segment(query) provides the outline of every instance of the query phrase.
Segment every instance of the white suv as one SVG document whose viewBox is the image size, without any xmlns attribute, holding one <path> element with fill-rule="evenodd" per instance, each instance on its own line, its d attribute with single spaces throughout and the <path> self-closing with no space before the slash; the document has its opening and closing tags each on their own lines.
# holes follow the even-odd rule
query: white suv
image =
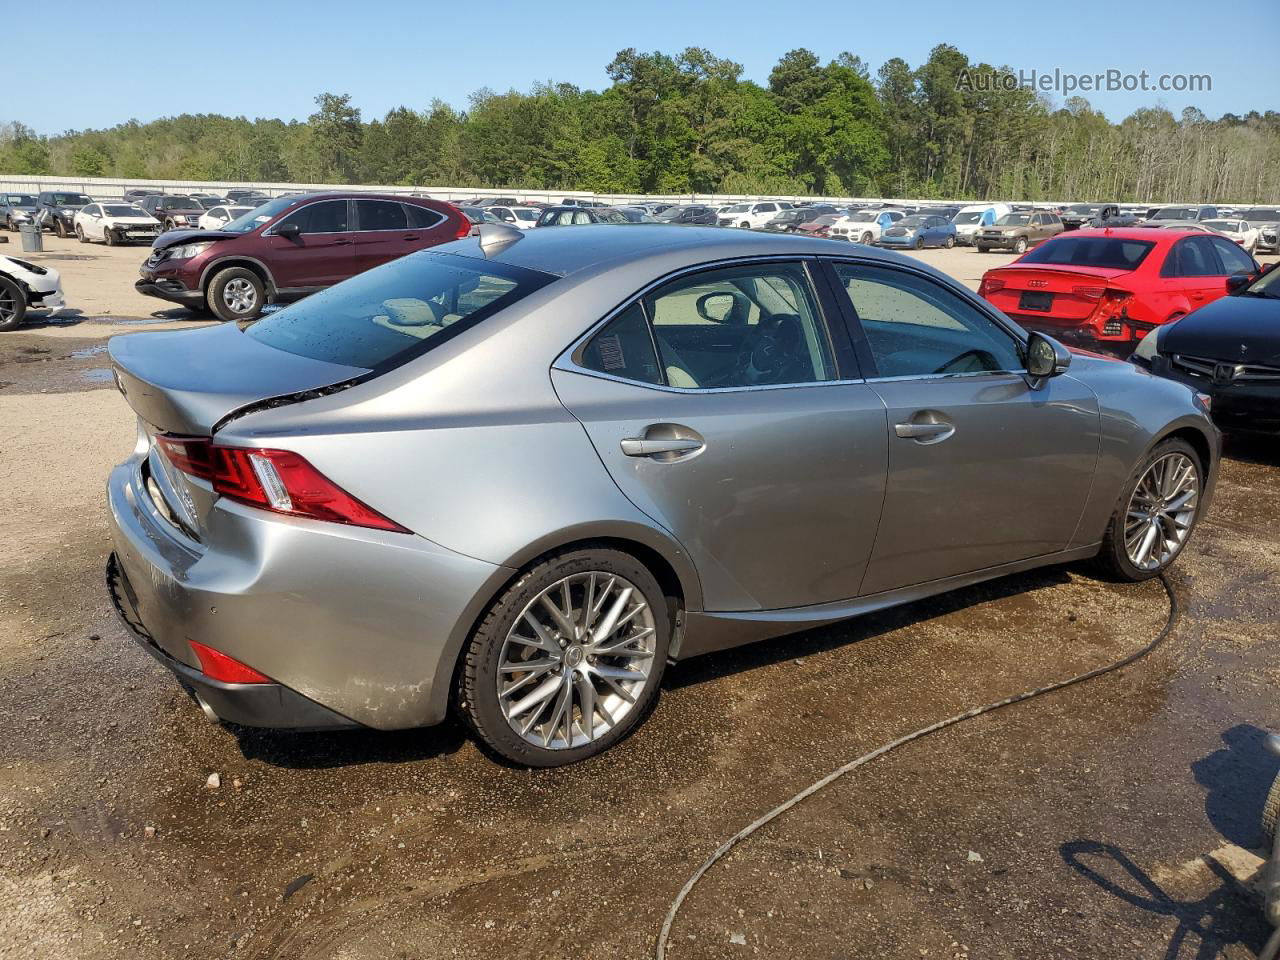
<svg viewBox="0 0 1280 960">
<path fill-rule="evenodd" d="M 761 228 L 780 211 L 792 208 L 790 203 L 779 201 L 762 201 L 758 202 L 747 202 L 735 204 L 720 212 L 719 217 L 719 225 L 747 228 Z"/>
<path fill-rule="evenodd" d="M 848 215 L 839 220 L 829 229 L 829 236 L 834 239 L 839 239 L 867 244 L 873 244 L 880 240 L 884 229 L 888 228 L 907 215 L 901 210 L 860 210 Z"/>
</svg>

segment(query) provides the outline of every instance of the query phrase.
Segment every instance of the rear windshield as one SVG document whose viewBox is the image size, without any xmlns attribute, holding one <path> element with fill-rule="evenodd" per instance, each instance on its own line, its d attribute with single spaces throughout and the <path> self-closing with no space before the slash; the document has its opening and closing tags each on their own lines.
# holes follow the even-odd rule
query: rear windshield
<svg viewBox="0 0 1280 960">
<path fill-rule="evenodd" d="M 1151 218 L 1157 220 L 1195 220 L 1199 209 L 1191 207 L 1166 207 L 1157 211 Z"/>
<path fill-rule="evenodd" d="M 1084 237 L 1058 236 L 1035 248 L 1023 257 L 1021 262 L 1060 265 L 1086 266 L 1124 270 L 1135 270 L 1143 261 L 1155 244 L 1146 241 L 1113 237 Z"/>
<path fill-rule="evenodd" d="M 247 328 L 247 335 L 274 348 L 316 360 L 369 369 L 395 365 L 512 304 L 555 279 L 550 275 L 483 260 L 427 251 L 407 256 L 359 275 L 262 318 Z"/>
<path fill-rule="evenodd" d="M 68 193 L 56 193 L 52 195 L 52 201 L 55 205 L 64 206 L 84 206 L 93 202 L 88 196 L 82 194 Z"/>
<path fill-rule="evenodd" d="M 150 215 L 140 208 L 134 205 L 103 205 L 103 211 L 107 216 L 120 217 L 149 217 Z"/>
</svg>

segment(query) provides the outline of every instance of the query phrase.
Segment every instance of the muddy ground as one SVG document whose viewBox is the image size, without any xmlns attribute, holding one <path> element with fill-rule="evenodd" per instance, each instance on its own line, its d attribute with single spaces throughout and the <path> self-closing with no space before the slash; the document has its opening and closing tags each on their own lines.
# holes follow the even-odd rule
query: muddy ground
<svg viewBox="0 0 1280 960">
<path fill-rule="evenodd" d="M 733 831 L 851 757 L 945 715 L 1109 661 L 1144 644 L 1164 623 L 1168 604 L 1159 583 L 1128 587 L 1096 580 L 1085 567 L 1044 570 L 670 669 L 656 712 L 634 737 L 596 761 L 551 773 L 508 769 L 483 756 L 456 725 L 399 734 L 285 735 L 214 727 L 115 623 L 101 583 L 107 542 L 102 489 L 106 473 L 133 445 L 133 417 L 106 380 L 102 348 L 108 335 L 198 322 L 131 291 L 140 251 L 46 240 L 46 259 L 65 274 L 67 315 L 0 338 L 0 850 L 0 957 L 96 958 L 636 958 L 650 956 L 665 910 L 692 869 Z M 1277 761 L 1262 750 L 1263 728 L 1278 727 L 1276 637 L 1280 608 L 1280 443 L 1230 441 L 1216 502 L 1172 575 L 1184 617 L 1156 653 L 1122 672 L 969 722 L 906 747 L 845 778 L 748 840 L 696 887 L 673 928 L 672 958 L 1242 958 L 1254 955 L 1267 933 L 1248 883 L 1260 863 L 1258 816 Z M 1002 258 L 962 250 L 921 255 L 971 284 Z"/>
</svg>

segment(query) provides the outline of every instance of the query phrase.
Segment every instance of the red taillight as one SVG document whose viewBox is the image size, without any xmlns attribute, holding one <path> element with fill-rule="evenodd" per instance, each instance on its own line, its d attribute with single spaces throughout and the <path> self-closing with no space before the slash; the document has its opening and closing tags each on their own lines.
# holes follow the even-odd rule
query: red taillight
<svg viewBox="0 0 1280 960">
<path fill-rule="evenodd" d="M 1077 285 L 1073 287 L 1073 292 L 1077 295 L 1096 300 L 1102 298 L 1105 293 L 1107 288 L 1100 285 Z"/>
<path fill-rule="evenodd" d="M 156 438 L 165 455 L 176 468 L 194 477 L 209 481 L 215 492 L 234 500 L 281 514 L 403 533 L 410 532 L 338 487 L 301 456 L 291 451 L 223 446 L 204 438 L 161 435 Z"/>
<path fill-rule="evenodd" d="M 996 292 L 1005 288 L 1006 282 L 1002 279 L 998 277 L 984 277 L 980 284 L 978 292 L 980 296 L 985 296 L 991 293 Z"/>
<path fill-rule="evenodd" d="M 473 232 L 473 225 L 469 219 L 464 215 L 459 213 L 461 220 L 457 228 L 456 239 L 462 239 L 468 237 Z"/>
<path fill-rule="evenodd" d="M 195 641 L 188 641 L 200 664 L 201 670 L 205 675 L 214 680 L 225 683 L 252 684 L 273 683 L 271 679 L 259 672 L 227 655 Z"/>
</svg>

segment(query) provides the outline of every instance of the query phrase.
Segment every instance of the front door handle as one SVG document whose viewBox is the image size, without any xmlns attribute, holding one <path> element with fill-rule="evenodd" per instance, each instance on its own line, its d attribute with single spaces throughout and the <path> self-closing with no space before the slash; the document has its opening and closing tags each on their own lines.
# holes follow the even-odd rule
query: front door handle
<svg viewBox="0 0 1280 960">
<path fill-rule="evenodd" d="M 632 457 L 650 457 L 662 454 L 676 454 L 685 453 L 700 449 L 704 444 L 698 440 L 681 438 L 663 439 L 625 438 L 620 441 L 620 446 L 624 455 Z"/>
<path fill-rule="evenodd" d="M 954 425 L 948 422 L 922 421 L 895 424 L 896 435 L 900 438 L 917 440 L 922 443 L 940 442 L 954 435 L 955 431 Z"/>
</svg>

